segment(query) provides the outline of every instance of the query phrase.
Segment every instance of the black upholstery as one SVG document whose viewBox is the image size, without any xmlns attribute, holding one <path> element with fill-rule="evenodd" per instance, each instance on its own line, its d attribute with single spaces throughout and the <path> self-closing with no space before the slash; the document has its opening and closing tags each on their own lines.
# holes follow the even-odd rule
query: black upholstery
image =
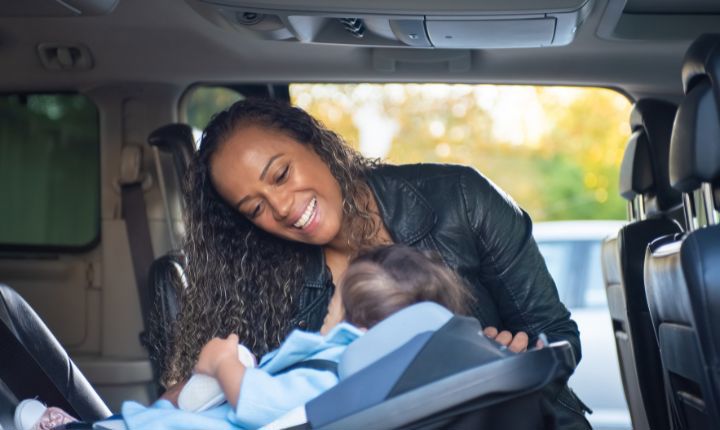
<svg viewBox="0 0 720 430">
<path fill-rule="evenodd" d="M 669 417 L 662 380 L 662 370 L 659 351 L 652 324 L 646 299 L 643 269 L 646 247 L 653 240 L 664 235 L 677 233 L 682 229 L 668 214 L 681 204 L 681 195 L 670 187 L 667 170 L 670 136 L 675 110 L 674 105 L 661 101 L 648 99 L 637 102 L 631 114 L 632 135 L 628 143 L 621 168 L 620 191 L 624 198 L 631 201 L 638 197 L 643 199 L 646 219 L 634 221 L 620 229 L 617 236 L 605 239 L 602 249 L 603 271 L 624 388 L 634 429 L 669 429 Z"/>
<path fill-rule="evenodd" d="M 179 296 L 187 283 L 184 272 L 185 266 L 185 261 L 181 251 L 177 250 L 173 250 L 155 260 L 150 267 L 149 280 L 149 293 L 151 305 L 147 334 L 150 357 L 156 383 L 162 392 L 160 379 L 167 369 L 167 360 L 172 349 L 171 340 L 172 328 L 178 312 Z M 195 151 L 194 140 L 191 127 L 185 124 L 176 123 L 163 126 L 153 131 L 148 138 L 148 143 L 173 157 L 175 173 L 180 183 L 184 181 L 187 168 Z"/>
<path fill-rule="evenodd" d="M 717 269 L 720 258 L 720 226 L 713 226 L 689 233 L 683 240 L 662 240 L 652 244 L 648 251 L 648 260 L 645 274 L 648 285 L 647 293 L 657 334 L 666 375 L 682 429 L 701 429 L 720 428 L 720 365 L 718 361 L 720 353 L 720 273 Z"/>
<path fill-rule="evenodd" d="M 159 383 L 161 377 L 167 370 L 168 360 L 171 349 L 171 337 L 173 324 L 177 317 L 179 299 L 182 289 L 186 287 L 186 281 L 184 272 L 185 264 L 183 255 L 178 252 L 170 252 L 154 261 L 150 267 L 149 282 L 150 287 L 149 291 L 152 308 L 149 320 L 148 335 L 148 341 L 150 356 L 154 377 L 159 389 L 163 390 Z"/>
<path fill-rule="evenodd" d="M 161 127 L 153 131 L 148 138 L 148 143 L 152 146 L 156 147 L 161 151 L 172 155 L 176 173 L 181 181 L 184 179 L 186 171 L 195 150 L 192 129 L 189 125 L 178 123 L 173 123 Z"/>
<path fill-rule="evenodd" d="M 719 91 L 719 87 L 713 88 L 709 79 L 696 79 L 696 85 L 692 87 L 678 110 L 677 120 L 673 131 L 671 149 L 670 177 L 673 187 L 683 192 L 691 192 L 700 187 L 701 182 L 711 182 L 720 177 L 720 123 L 720 112 L 718 108 L 718 102 L 720 95 L 713 93 Z M 694 142 L 690 147 L 687 142 Z"/>
<path fill-rule="evenodd" d="M 649 216 L 658 213 L 666 213 L 677 207 L 681 200 L 680 193 L 670 186 L 668 170 L 670 138 L 677 109 L 675 105 L 664 101 L 652 99 L 640 100 L 635 104 L 631 113 L 630 123 L 633 133 L 628 144 L 621 169 L 620 182 L 620 194 L 630 201 L 637 194 L 644 195 L 646 211 Z"/>
<path fill-rule="evenodd" d="M 720 428 L 720 382 L 718 377 L 720 370 L 720 319 L 720 226 L 715 225 L 701 228 L 681 236 L 663 238 L 652 243 L 647 252 L 645 272 L 648 301 L 660 348 L 669 398 L 673 406 L 679 429 L 701 429 Z M 720 93 L 720 35 L 705 35 L 692 44 L 687 53 L 683 70 L 683 80 L 686 96 L 679 109 L 673 132 L 671 146 L 670 175 L 672 183 L 678 190 L 688 193 L 696 191 L 703 182 L 714 184 L 716 194 L 720 171 L 720 119 L 718 112 Z"/>
<path fill-rule="evenodd" d="M 11 422 L 12 410 L 19 400 L 37 397 L 46 403 L 61 407 L 78 418 L 92 421 L 104 418 L 110 415 L 110 411 L 83 375 L 77 368 L 59 343 L 32 308 L 13 290 L 5 285 L 0 284 L 0 322 L 3 333 L 11 336 L 4 339 L 1 348 L 0 361 L 3 375 L 0 379 L 0 423 L 4 428 L 13 428 Z"/>
</svg>

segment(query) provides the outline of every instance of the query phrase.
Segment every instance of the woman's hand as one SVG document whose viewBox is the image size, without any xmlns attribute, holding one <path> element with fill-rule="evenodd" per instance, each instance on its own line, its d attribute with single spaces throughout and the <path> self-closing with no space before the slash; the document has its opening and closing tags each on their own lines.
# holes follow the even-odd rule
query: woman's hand
<svg viewBox="0 0 720 430">
<path fill-rule="evenodd" d="M 214 338 L 207 343 L 202 349 L 196 365 L 194 369 L 195 373 L 201 373 L 215 377 L 217 377 L 218 370 L 223 363 L 228 362 L 239 362 L 238 357 L 238 347 L 239 339 L 236 334 L 230 334 L 226 339 L 218 338 Z"/>
<path fill-rule="evenodd" d="M 483 329 L 483 333 L 489 338 L 494 340 L 502 345 L 507 347 L 510 351 L 518 353 L 527 351 L 529 340 L 527 333 L 520 331 L 513 336 L 511 332 L 505 330 L 498 332 L 497 328 L 490 326 Z M 535 347 L 540 348 L 544 346 L 539 339 Z"/>
</svg>

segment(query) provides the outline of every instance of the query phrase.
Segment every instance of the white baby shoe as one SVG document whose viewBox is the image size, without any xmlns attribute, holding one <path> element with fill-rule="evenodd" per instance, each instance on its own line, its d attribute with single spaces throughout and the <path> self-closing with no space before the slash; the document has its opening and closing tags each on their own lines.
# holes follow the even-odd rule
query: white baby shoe
<svg viewBox="0 0 720 430">
<path fill-rule="evenodd" d="M 76 419 L 61 409 L 56 407 L 47 407 L 41 402 L 35 399 L 25 399 L 17 405 L 14 415 L 14 424 L 17 430 L 48 430 L 59 426 L 65 424 L 77 421 Z"/>
<path fill-rule="evenodd" d="M 219 382 L 213 377 L 202 374 L 194 374 L 188 381 L 181 391 L 178 398 L 178 407 L 183 410 L 195 412 L 199 412 L 207 410 L 224 402 L 225 397 Z M 254 368 L 256 365 L 256 360 L 254 356 L 247 348 L 242 345 L 238 345 L 238 358 L 240 362 L 248 368 Z"/>
</svg>

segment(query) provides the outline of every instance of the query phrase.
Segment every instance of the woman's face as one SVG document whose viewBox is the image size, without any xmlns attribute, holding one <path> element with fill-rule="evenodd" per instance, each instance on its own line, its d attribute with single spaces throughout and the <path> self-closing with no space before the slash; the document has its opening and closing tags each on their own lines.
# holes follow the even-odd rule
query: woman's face
<svg viewBox="0 0 720 430">
<path fill-rule="evenodd" d="M 211 178 L 216 189 L 225 201 L 244 215 L 256 226 L 271 234 L 288 240 L 317 245 L 326 245 L 338 236 L 342 225 L 342 193 L 337 181 L 321 158 L 309 146 L 301 144 L 285 134 L 256 126 L 248 126 L 236 130 L 226 142 L 222 143 L 210 160 Z"/>
</svg>

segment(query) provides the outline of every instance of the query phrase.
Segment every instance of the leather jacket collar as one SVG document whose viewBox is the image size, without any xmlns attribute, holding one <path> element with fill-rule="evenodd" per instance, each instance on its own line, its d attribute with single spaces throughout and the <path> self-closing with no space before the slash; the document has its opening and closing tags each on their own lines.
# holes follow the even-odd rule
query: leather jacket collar
<svg viewBox="0 0 720 430">
<path fill-rule="evenodd" d="M 415 243 L 428 235 L 437 222 L 437 216 L 429 203 L 411 183 L 400 177 L 386 175 L 379 169 L 371 173 L 368 178 L 368 183 L 376 199 L 382 219 L 394 242 L 410 245 Z"/>
</svg>

